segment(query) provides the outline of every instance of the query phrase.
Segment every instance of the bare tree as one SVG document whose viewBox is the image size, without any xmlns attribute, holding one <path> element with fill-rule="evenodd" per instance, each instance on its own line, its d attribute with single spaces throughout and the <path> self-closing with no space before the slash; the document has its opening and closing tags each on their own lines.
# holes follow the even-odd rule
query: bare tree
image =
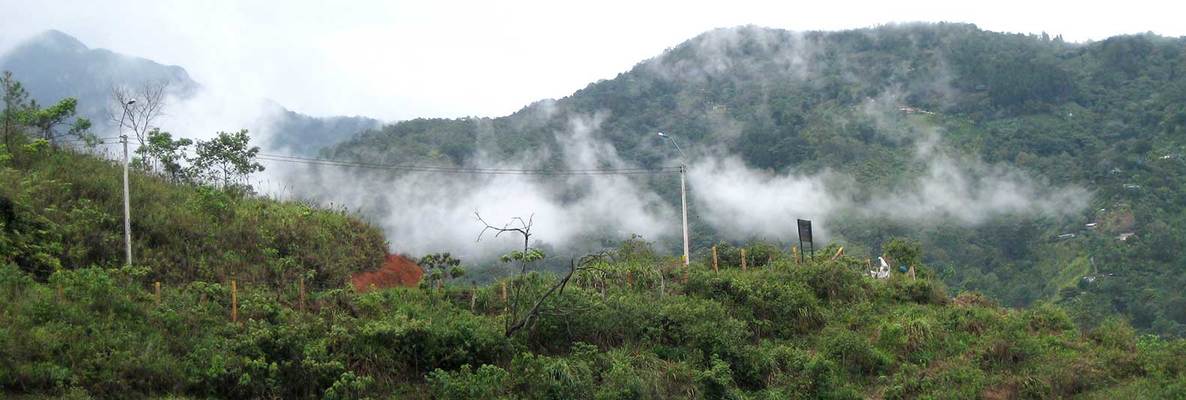
<svg viewBox="0 0 1186 400">
<path fill-rule="evenodd" d="M 138 86 L 134 87 L 114 85 L 111 89 L 111 104 L 108 108 L 108 115 L 112 122 L 133 132 L 139 143 L 143 146 L 147 141 L 148 132 L 152 129 L 160 127 L 154 125 L 157 119 L 164 115 L 164 110 L 166 106 L 166 97 L 169 84 L 168 80 L 146 81 Z"/>
<path fill-rule="evenodd" d="M 500 227 L 492 225 L 483 219 L 476 211 L 475 216 L 484 226 L 478 237 L 479 242 L 486 231 L 493 231 L 496 238 L 504 233 L 519 234 L 523 239 L 523 250 L 517 250 L 501 257 L 503 263 L 518 262 L 520 266 L 519 274 L 511 282 L 508 298 L 508 314 L 505 324 L 505 336 L 510 337 L 520 330 L 531 326 L 548 311 L 546 306 L 549 298 L 562 295 L 568 283 L 576 272 L 587 269 L 595 269 L 594 263 L 603 259 L 607 254 L 586 255 L 579 260 L 571 259 L 569 271 L 546 291 L 538 295 L 531 293 L 525 279 L 528 265 L 544 258 L 544 254 L 540 251 L 529 247 L 533 222 L 533 215 L 525 220 L 520 217 L 513 217 L 510 222 Z M 559 310 L 549 310 L 553 314 Z"/>
</svg>

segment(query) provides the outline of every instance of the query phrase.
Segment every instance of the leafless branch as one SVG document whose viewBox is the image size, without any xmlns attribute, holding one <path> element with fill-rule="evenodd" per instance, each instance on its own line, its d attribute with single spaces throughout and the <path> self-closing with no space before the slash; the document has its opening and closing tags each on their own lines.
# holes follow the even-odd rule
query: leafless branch
<svg viewBox="0 0 1186 400">
<path fill-rule="evenodd" d="M 570 270 L 560 281 L 553 285 L 550 289 L 537 299 L 532 307 L 523 318 L 517 321 L 508 327 L 506 331 L 506 336 L 511 337 L 518 331 L 531 324 L 538 318 L 541 312 L 541 307 L 553 294 L 562 295 L 565 288 L 575 273 L 589 267 L 589 264 L 602 260 L 606 257 L 606 253 L 597 254 L 582 256 L 579 265 L 575 259 L 570 260 Z"/>
<path fill-rule="evenodd" d="M 147 81 L 136 87 L 118 86 L 111 86 L 111 105 L 108 109 L 108 115 L 112 122 L 133 132 L 142 146 L 145 142 L 147 134 L 154 126 L 157 119 L 165 114 L 166 98 L 168 92 L 169 82 L 165 80 Z M 127 104 L 134 99 L 134 104 Z"/>
<path fill-rule="evenodd" d="M 501 227 L 492 225 L 481 217 L 479 213 L 475 210 L 474 214 L 478 221 L 482 223 L 484 227 L 480 232 L 476 241 L 480 241 L 483 235 L 488 231 L 495 231 L 494 237 L 499 237 L 502 233 L 513 232 L 519 233 L 523 238 L 524 243 L 523 248 L 523 252 L 529 248 L 529 242 L 531 235 L 531 229 L 533 225 L 534 214 L 531 214 L 526 221 L 520 217 L 513 217 L 511 221 Z M 511 226 L 516 222 L 520 223 L 518 227 Z"/>
</svg>

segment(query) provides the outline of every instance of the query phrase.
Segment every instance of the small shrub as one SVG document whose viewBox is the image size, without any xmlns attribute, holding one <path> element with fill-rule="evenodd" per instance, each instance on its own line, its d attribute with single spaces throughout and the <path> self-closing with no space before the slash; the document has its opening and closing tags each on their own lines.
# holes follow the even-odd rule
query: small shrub
<svg viewBox="0 0 1186 400">
<path fill-rule="evenodd" d="M 449 372 L 438 368 L 428 375 L 427 379 L 433 398 L 445 400 L 453 399 L 458 400 L 481 399 L 504 399 L 509 397 L 510 373 L 494 365 L 483 365 L 475 371 L 467 364 L 455 371 Z"/>
<path fill-rule="evenodd" d="M 1135 351 L 1137 343 L 1137 338 L 1134 329 L 1125 321 L 1117 317 L 1111 317 L 1090 331 L 1087 336 L 1098 344 L 1107 348 L 1125 351 Z"/>
<path fill-rule="evenodd" d="M 594 386 L 593 377 L 593 372 L 588 364 L 584 361 L 524 353 L 519 353 L 511 363 L 512 379 L 515 393 L 525 399 L 580 399 L 591 398 Z"/>
<path fill-rule="evenodd" d="M 803 266 L 791 269 L 791 279 L 805 284 L 812 289 L 817 298 L 832 301 L 855 301 L 864 298 L 868 289 L 868 281 L 857 270 L 843 267 L 830 263 L 810 263 Z"/>
<path fill-rule="evenodd" d="M 822 351 L 829 357 L 851 373 L 861 375 L 869 375 L 880 371 L 891 363 L 890 358 L 873 347 L 866 338 L 854 332 L 846 330 L 831 330 L 823 336 Z"/>
</svg>

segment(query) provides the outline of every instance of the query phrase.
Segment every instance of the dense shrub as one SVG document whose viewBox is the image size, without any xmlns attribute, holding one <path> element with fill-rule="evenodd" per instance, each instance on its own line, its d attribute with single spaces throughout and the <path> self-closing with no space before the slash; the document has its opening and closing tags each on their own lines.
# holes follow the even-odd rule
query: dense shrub
<svg viewBox="0 0 1186 400">
<path fill-rule="evenodd" d="M 509 398 L 511 377 L 508 372 L 494 365 L 483 365 L 475 371 L 467 364 L 452 372 L 439 369 L 434 370 L 428 377 L 428 382 L 431 388 L 433 398 L 445 400 L 493 399 L 502 399 Z"/>
<path fill-rule="evenodd" d="M 302 275 L 310 288 L 340 287 L 352 272 L 376 268 L 387 252 L 383 233 L 340 210 L 317 209 L 305 204 L 283 202 L 200 186 L 172 185 L 162 178 L 140 172 L 131 175 L 131 195 L 136 201 L 132 224 L 134 262 L 149 269 L 149 279 L 182 284 L 193 280 L 225 281 L 234 276 L 241 281 L 265 283 L 272 286 L 291 285 Z M 0 203 L 8 204 L 0 242 L 0 260 L 8 260 L 42 280 L 58 269 L 124 265 L 122 222 L 121 170 L 111 162 L 67 151 L 43 152 L 19 168 L 0 166 Z"/>
<path fill-rule="evenodd" d="M 760 336 L 770 335 L 785 337 L 811 332 L 823 326 L 825 321 L 820 304 L 811 290 L 801 283 L 788 280 L 786 274 L 765 272 L 752 274 L 732 273 L 694 273 L 685 289 L 688 294 L 723 302 L 742 315 L 747 315 L 751 330 Z"/>
<path fill-rule="evenodd" d="M 866 338 L 857 333 L 845 330 L 834 330 L 826 333 L 823 337 L 821 346 L 823 353 L 851 373 L 861 375 L 867 375 L 879 372 L 890 364 L 890 358 L 873 347 Z"/>
<path fill-rule="evenodd" d="M 907 301 L 922 304 L 943 304 L 948 300 L 946 292 L 941 283 L 936 281 L 924 279 L 913 279 L 901 274 L 895 274 L 888 281 L 888 288 L 891 292 L 892 299 L 896 301 Z"/>
<path fill-rule="evenodd" d="M 452 370 L 466 364 L 475 365 L 494 364 L 510 356 L 513 347 L 493 319 L 474 315 L 453 307 L 448 302 L 431 300 L 431 294 L 417 289 L 398 288 L 384 291 L 368 292 L 357 297 L 358 308 L 367 318 L 358 322 L 357 330 L 343 338 L 342 349 L 351 354 L 349 361 L 368 374 L 383 371 L 417 377 L 439 368 Z"/>
<path fill-rule="evenodd" d="M 855 269 L 842 266 L 835 263 L 823 262 L 821 263 L 811 263 L 798 267 L 790 269 L 791 279 L 805 284 L 810 287 L 818 298 L 826 300 L 851 301 L 863 299 L 868 293 L 868 279 Z"/>
</svg>

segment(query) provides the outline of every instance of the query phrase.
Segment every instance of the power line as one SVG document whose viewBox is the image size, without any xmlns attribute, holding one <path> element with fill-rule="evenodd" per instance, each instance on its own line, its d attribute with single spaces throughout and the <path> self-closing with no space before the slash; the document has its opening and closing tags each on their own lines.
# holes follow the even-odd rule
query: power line
<svg viewBox="0 0 1186 400">
<path fill-rule="evenodd" d="M 57 143 L 89 143 L 100 144 L 119 143 L 118 141 L 114 142 L 108 142 L 112 140 L 117 140 L 121 138 L 117 136 L 118 137 L 107 137 L 85 138 L 68 138 L 56 139 L 52 142 Z"/>
<path fill-rule="evenodd" d="M 314 158 L 283 154 L 265 153 L 259 153 L 255 158 L 265 161 L 313 165 L 415 172 L 480 175 L 527 175 L 550 176 L 588 176 L 611 175 L 645 175 L 672 174 L 681 172 L 680 167 L 640 168 L 569 169 L 526 169 L 504 168 L 472 168 L 450 167 L 407 164 L 386 164 L 318 158 Z M 121 144 L 120 136 L 98 138 L 90 144 L 98 145 Z M 62 143 L 80 143 L 87 141 L 83 138 L 71 138 L 58 141 Z M 116 140 L 111 142 L 107 140 Z"/>
<path fill-rule="evenodd" d="M 256 158 L 268 161 L 294 163 L 310 165 L 318 165 L 418 172 L 489 175 L 551 175 L 555 176 L 592 175 L 637 175 L 678 173 L 681 169 L 677 167 L 654 168 L 571 169 L 562 170 L 534 169 L 487 168 L 468 168 L 399 164 L 382 164 L 295 156 L 277 154 L 259 153 Z"/>
</svg>

